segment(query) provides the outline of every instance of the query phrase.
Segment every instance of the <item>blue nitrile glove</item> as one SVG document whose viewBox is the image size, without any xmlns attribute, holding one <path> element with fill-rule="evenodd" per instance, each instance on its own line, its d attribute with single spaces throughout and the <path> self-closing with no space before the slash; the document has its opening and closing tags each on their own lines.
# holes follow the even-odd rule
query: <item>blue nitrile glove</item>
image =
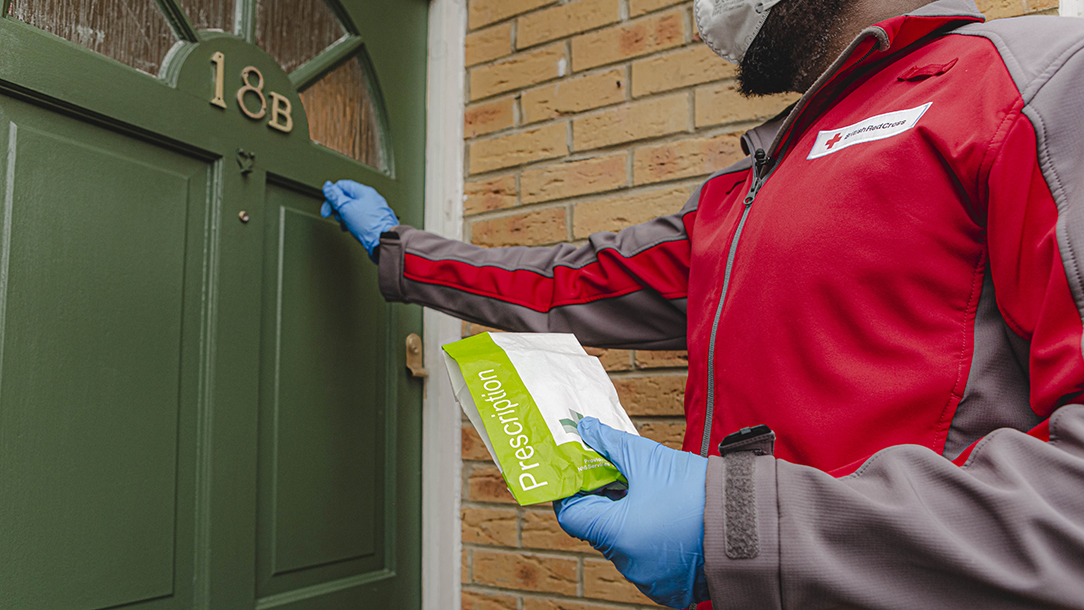
<svg viewBox="0 0 1084 610">
<path fill-rule="evenodd" d="M 362 244 L 372 260 L 377 261 L 374 254 L 379 243 L 380 235 L 399 224 L 399 220 L 384 198 L 374 188 L 349 180 L 341 180 L 336 183 L 326 182 L 322 188 L 326 199 L 321 208 L 321 215 L 325 218 L 332 216 Z"/>
<path fill-rule="evenodd" d="M 578 495 L 553 503 L 558 521 L 567 533 L 588 542 L 612 561 L 622 574 L 655 602 L 674 608 L 686 608 L 709 597 L 703 558 L 703 523 L 707 459 L 695 454 L 673 450 L 651 440 L 612 429 L 591 416 L 579 421 L 578 431 L 583 441 L 612 462 L 627 477 L 629 489 L 625 498 L 614 500 L 598 495 Z"/>
</svg>

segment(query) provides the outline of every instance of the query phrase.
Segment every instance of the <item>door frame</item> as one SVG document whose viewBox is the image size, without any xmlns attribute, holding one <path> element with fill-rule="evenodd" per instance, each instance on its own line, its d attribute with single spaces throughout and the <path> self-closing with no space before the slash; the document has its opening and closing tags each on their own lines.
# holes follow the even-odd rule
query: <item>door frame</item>
<svg viewBox="0 0 1084 610">
<path fill-rule="evenodd" d="M 461 324 L 455 318 L 427 308 L 424 313 L 424 362 L 428 373 L 423 401 L 422 460 L 422 606 L 424 610 L 459 610 L 461 606 L 460 566 L 462 545 L 460 512 L 461 492 L 461 414 L 444 368 L 440 345 L 461 338 Z M 463 239 L 464 145 L 465 43 L 467 19 L 467 0 L 431 0 L 429 13 L 427 122 L 424 215 L 426 230 L 451 239 Z"/>
</svg>

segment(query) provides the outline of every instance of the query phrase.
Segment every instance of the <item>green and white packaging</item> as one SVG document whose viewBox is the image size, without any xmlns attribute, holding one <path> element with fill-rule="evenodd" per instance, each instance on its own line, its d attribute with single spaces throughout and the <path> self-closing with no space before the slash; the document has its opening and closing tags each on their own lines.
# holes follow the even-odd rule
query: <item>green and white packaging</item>
<svg viewBox="0 0 1084 610">
<path fill-rule="evenodd" d="M 616 429 L 638 434 L 621 405 L 615 389 L 598 359 L 587 354 L 572 334 L 534 333 L 484 333 L 443 346 L 446 364 L 457 400 L 478 432 L 520 506 L 541 503 L 627 481 L 613 465 L 583 443 L 576 430 L 577 421 L 590 415 Z"/>
</svg>

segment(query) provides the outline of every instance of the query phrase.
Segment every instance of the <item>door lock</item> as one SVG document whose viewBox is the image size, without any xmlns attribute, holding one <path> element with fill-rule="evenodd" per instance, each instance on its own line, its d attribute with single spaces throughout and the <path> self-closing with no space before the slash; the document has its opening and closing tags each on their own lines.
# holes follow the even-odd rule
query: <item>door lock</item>
<svg viewBox="0 0 1084 610">
<path fill-rule="evenodd" d="M 420 336 L 415 333 L 412 333 L 406 337 L 406 365 L 413 377 L 425 378 L 429 376 L 428 372 L 424 367 L 422 344 Z"/>
</svg>

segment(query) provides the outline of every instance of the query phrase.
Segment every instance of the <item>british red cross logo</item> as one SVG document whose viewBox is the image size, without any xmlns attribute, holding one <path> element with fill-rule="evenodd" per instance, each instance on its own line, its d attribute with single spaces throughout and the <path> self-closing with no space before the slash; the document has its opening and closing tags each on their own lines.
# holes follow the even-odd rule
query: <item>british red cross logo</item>
<svg viewBox="0 0 1084 610">
<path fill-rule="evenodd" d="M 834 137 L 830 139 L 826 142 L 826 146 L 829 150 L 843 138 L 841 136 L 838 132 Z"/>
</svg>

